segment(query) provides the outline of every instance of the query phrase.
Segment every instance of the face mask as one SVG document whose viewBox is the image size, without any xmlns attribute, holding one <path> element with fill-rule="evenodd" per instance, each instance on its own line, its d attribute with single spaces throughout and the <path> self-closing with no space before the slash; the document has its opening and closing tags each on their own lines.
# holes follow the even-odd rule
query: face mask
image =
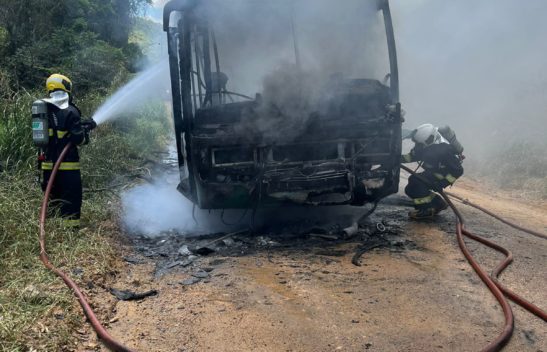
<svg viewBox="0 0 547 352">
<path fill-rule="evenodd" d="M 50 93 L 50 98 L 44 99 L 44 101 L 45 101 L 56 106 L 61 109 L 65 109 L 68 108 L 69 104 L 69 98 L 70 98 L 68 93 L 63 91 L 55 91 Z"/>
</svg>

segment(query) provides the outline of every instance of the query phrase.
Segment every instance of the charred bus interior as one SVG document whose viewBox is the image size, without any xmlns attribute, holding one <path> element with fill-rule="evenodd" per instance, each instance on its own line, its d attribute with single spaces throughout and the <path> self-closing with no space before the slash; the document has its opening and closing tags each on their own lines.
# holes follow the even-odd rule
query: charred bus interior
<svg viewBox="0 0 547 352">
<path fill-rule="evenodd" d="M 311 205 L 337 205 L 341 204 L 362 205 L 368 202 L 375 202 L 398 190 L 402 116 L 399 101 L 397 64 L 394 38 L 388 1 L 374 1 L 375 11 L 382 22 L 388 72 L 383 81 L 369 77 L 348 78 L 342 75 L 331 74 L 322 80 L 312 80 L 315 98 L 310 100 L 300 88 L 293 93 L 286 92 L 294 109 L 286 109 L 270 97 L 267 89 L 260 93 L 252 94 L 231 89 L 232 78 L 222 71 L 224 63 L 219 41 L 221 37 L 205 11 L 199 10 L 203 2 L 174 0 L 166 4 L 164 11 L 164 29 L 168 35 L 170 70 L 173 100 L 173 108 L 181 181 L 177 189 L 202 209 L 251 208 L 260 205 L 287 203 Z M 307 82 L 303 70 L 296 36 L 294 42 L 295 66 L 284 73 L 291 82 Z M 225 65 L 246 65 L 246 57 L 240 57 L 239 62 Z M 298 17 L 292 25 L 298 27 Z M 368 60 L 365 56 L 355 60 Z"/>
</svg>

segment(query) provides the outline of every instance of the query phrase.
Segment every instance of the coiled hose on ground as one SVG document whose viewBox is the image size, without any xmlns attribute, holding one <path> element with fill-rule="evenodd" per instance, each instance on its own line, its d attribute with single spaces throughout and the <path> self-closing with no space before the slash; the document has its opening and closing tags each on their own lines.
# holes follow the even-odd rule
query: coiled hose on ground
<svg viewBox="0 0 547 352">
<path fill-rule="evenodd" d="M 50 263 L 46 250 L 46 234 L 45 225 L 46 221 L 48 204 L 50 195 L 58 170 L 68 151 L 71 146 L 70 142 L 63 150 L 54 166 L 48 183 L 45 191 L 40 213 L 40 234 L 39 238 L 40 246 L 40 259 L 46 267 L 60 277 L 73 292 L 77 298 L 87 318 L 98 336 L 110 350 L 117 352 L 135 352 L 117 341 L 109 334 L 100 322 L 87 301 L 85 296 L 75 282 L 65 273 Z"/>
<path fill-rule="evenodd" d="M 513 301 L 545 321 L 547 316 L 544 311 L 503 286 L 497 279 L 504 269 L 512 262 L 513 258 L 512 253 L 508 250 L 499 245 L 474 234 L 469 231 L 465 228 L 465 221 L 462 215 L 454 205 L 447 193 L 441 191 L 439 192 L 456 215 L 457 219 L 456 231 L 458 243 L 462 252 L 470 264 L 498 301 L 503 311 L 505 318 L 505 323 L 502 331 L 497 338 L 487 345 L 482 351 L 488 352 L 501 350 L 511 337 L 513 331 L 514 321 L 514 317 L 511 309 L 504 295 L 504 293 Z M 488 276 L 471 254 L 467 247 L 463 237 L 468 237 L 493 249 L 504 254 L 506 257 L 494 270 L 490 276 Z M 538 237 L 545 238 L 543 234 L 516 225 L 484 209 L 486 213 L 513 227 Z M 406 166 L 401 165 L 402 169 L 415 176 L 427 185 L 433 188 L 429 181 L 418 174 Z M 461 201 L 465 201 L 460 197 L 450 194 L 453 197 Z M 475 208 L 482 210 L 482 208 L 473 204 Z"/>
<path fill-rule="evenodd" d="M 464 230 L 465 235 L 496 250 L 497 251 L 504 254 L 506 257 L 491 273 L 490 277 L 505 294 L 509 298 L 516 303 L 527 310 L 547 322 L 547 313 L 510 290 L 500 283 L 498 279 L 502 272 L 510 265 L 513 260 L 512 253 L 506 249 L 494 243 L 486 244 L 484 238 L 477 236 Z M 445 192 L 445 194 L 465 204 L 475 208 L 512 227 L 521 231 L 540 238 L 547 239 L 547 235 L 534 230 L 528 229 L 502 218 L 486 209 L 463 198 L 449 192 Z"/>
</svg>

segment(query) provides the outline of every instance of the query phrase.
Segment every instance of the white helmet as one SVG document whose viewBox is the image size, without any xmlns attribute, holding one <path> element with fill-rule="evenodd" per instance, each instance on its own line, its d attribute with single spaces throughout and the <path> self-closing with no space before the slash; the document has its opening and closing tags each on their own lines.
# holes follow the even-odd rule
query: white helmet
<svg viewBox="0 0 547 352">
<path fill-rule="evenodd" d="M 438 133 L 438 128 L 431 124 L 424 124 L 416 128 L 412 136 L 412 140 L 416 143 L 428 146 L 436 142 Z"/>
</svg>

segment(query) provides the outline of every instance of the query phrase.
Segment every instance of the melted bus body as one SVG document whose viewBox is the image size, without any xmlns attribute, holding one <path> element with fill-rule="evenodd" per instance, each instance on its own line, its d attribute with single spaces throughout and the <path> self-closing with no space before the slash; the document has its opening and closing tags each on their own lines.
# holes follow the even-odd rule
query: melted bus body
<svg viewBox="0 0 547 352">
<path fill-rule="evenodd" d="M 224 61 L 223 52 L 230 47 L 228 29 L 218 30 L 218 24 L 211 20 L 211 12 L 200 10 L 207 0 L 172 0 L 164 7 L 164 29 L 167 33 L 175 129 L 181 181 L 177 189 L 202 209 L 248 208 L 286 203 L 309 205 L 361 205 L 378 200 L 398 191 L 402 117 L 399 99 L 399 88 L 396 49 L 388 0 L 373 1 L 376 19 L 382 24 L 383 45 L 385 49 L 384 61 L 388 71 L 382 80 L 371 77 L 359 77 L 347 78 L 340 74 L 332 74 L 322 81 L 315 80 L 314 90 L 320 91 L 321 99 L 315 100 L 317 108 L 300 103 L 298 93 L 293 96 L 295 106 L 302 107 L 300 116 L 284 113 L 284 106 L 276 106 L 266 94 L 253 94 L 230 88 L 238 80 L 221 70 L 243 71 L 252 54 L 230 50 L 228 56 L 233 62 Z M 304 38 L 298 37 L 299 19 L 294 15 L 287 23 L 291 28 L 297 70 L 303 70 L 300 48 L 306 45 Z M 352 58 L 366 63 L 367 56 Z"/>
</svg>

